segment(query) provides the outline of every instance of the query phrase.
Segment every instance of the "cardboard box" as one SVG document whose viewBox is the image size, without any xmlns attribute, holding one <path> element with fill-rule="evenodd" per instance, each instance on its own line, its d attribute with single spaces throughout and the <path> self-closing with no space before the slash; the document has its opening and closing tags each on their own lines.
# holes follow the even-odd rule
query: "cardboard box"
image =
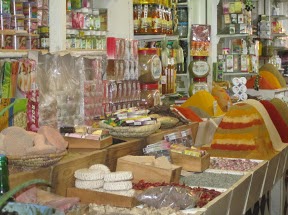
<svg viewBox="0 0 288 215">
<path fill-rule="evenodd" d="M 210 162 L 210 156 L 208 153 L 205 155 L 201 157 L 197 157 L 188 155 L 182 154 L 175 152 L 170 152 L 170 156 L 173 164 L 180 166 L 184 169 L 182 170 L 197 172 L 202 172 L 207 169 L 209 168 Z"/>
<path fill-rule="evenodd" d="M 111 193 L 92 191 L 93 190 L 81 189 L 72 187 L 67 189 L 67 197 L 79 197 L 81 203 L 87 203 L 85 204 L 94 203 L 101 205 L 109 205 L 117 207 L 120 207 L 131 208 L 136 206 L 140 204 L 139 203 L 134 197 L 130 197 L 112 194 Z"/>
<path fill-rule="evenodd" d="M 182 168 L 183 167 L 177 166 L 172 164 L 172 168 L 161 168 L 157 166 L 153 166 L 153 165 L 142 162 L 140 160 L 141 157 L 150 157 L 152 162 L 152 157 L 154 156 L 126 156 L 118 159 L 117 164 L 116 171 L 132 171 L 133 173 L 133 182 L 137 183 L 141 180 L 144 180 L 148 182 L 165 182 L 169 183 L 173 182 L 175 183 L 179 183 L 180 176 Z M 131 161 L 135 159 L 135 162 Z"/>
<path fill-rule="evenodd" d="M 100 140 L 94 140 L 81 138 L 67 137 L 65 136 L 64 138 L 67 142 L 68 140 L 68 149 L 85 149 L 89 151 L 91 151 L 91 149 L 97 150 L 98 149 L 102 149 L 112 145 L 113 141 L 112 136 L 110 136 Z"/>
</svg>

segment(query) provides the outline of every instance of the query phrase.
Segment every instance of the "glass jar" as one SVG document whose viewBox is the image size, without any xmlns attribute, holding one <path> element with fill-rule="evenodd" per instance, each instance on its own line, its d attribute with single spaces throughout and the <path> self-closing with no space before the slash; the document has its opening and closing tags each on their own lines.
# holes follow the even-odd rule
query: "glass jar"
<svg viewBox="0 0 288 215">
<path fill-rule="evenodd" d="M 140 33 L 143 34 L 152 34 L 152 5 L 150 4 L 144 4 L 143 6 L 142 4 L 141 20 Z"/>
<path fill-rule="evenodd" d="M 138 51 L 139 57 L 138 61 L 139 69 L 139 74 L 140 72 L 139 81 L 142 83 L 150 83 L 159 81 L 161 74 L 161 72 L 162 68 L 160 59 L 158 55 L 157 54 L 157 49 L 141 49 Z"/>
<path fill-rule="evenodd" d="M 95 49 L 100 50 L 101 50 L 101 44 L 100 35 L 100 31 L 96 31 L 95 34 L 94 43 L 96 44 L 94 45 Z"/>
<path fill-rule="evenodd" d="M 99 14 L 99 9 L 94 9 L 92 13 L 93 21 L 93 29 L 96 30 L 100 30 L 101 24 L 101 22 Z"/>
<path fill-rule="evenodd" d="M 158 89 L 158 84 L 142 84 L 140 85 L 141 89 L 140 102 L 140 107 L 149 108 L 154 107 L 152 106 L 160 105 L 160 93 Z"/>
<path fill-rule="evenodd" d="M 66 32 L 66 49 L 70 49 L 71 47 L 71 43 L 72 39 L 71 41 L 71 35 L 73 30 L 71 30 L 67 29 Z"/>
<path fill-rule="evenodd" d="M 99 38 L 101 46 L 101 50 L 106 50 L 106 32 L 105 31 L 101 31 L 100 34 L 100 40 Z"/>
<path fill-rule="evenodd" d="M 197 92 L 201 90 L 205 90 L 205 91 L 209 92 L 209 88 L 207 82 L 207 78 L 205 77 L 201 77 L 203 78 L 195 78 L 193 79 L 193 83 L 190 87 L 189 92 L 190 96 L 195 94 Z"/>
<path fill-rule="evenodd" d="M 83 31 L 79 31 L 79 35 L 81 40 L 81 47 L 79 48 L 83 49 L 86 49 L 86 39 L 85 32 Z"/>
<path fill-rule="evenodd" d="M 82 47 L 82 39 L 80 34 L 78 30 L 74 30 L 75 38 L 75 48 L 77 49 L 81 49 Z"/>
<path fill-rule="evenodd" d="M 41 27 L 40 30 L 39 41 L 40 39 L 40 48 L 43 49 L 49 49 L 49 27 Z"/>
<path fill-rule="evenodd" d="M 181 7 L 177 9 L 178 21 L 181 22 L 188 22 L 188 13 L 187 8 L 183 7 Z"/>
<path fill-rule="evenodd" d="M 188 22 L 179 22 L 178 27 L 177 25 L 178 33 L 180 38 L 186 38 L 188 34 Z"/>
<path fill-rule="evenodd" d="M 85 34 L 85 45 L 86 43 L 85 49 L 92 49 L 93 48 L 92 45 L 93 45 L 90 31 L 85 31 L 84 36 Z"/>
<path fill-rule="evenodd" d="M 193 77 L 206 77 L 208 74 L 210 70 L 209 64 L 207 62 L 207 58 L 204 56 L 194 56 L 193 59 L 194 60 L 190 62 L 189 67 L 189 72 L 192 78 Z"/>
</svg>

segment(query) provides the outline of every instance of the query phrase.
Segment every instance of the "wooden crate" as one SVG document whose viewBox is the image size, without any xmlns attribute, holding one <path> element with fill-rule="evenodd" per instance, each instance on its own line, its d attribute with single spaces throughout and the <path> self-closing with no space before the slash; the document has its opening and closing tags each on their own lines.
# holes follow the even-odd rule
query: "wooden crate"
<svg viewBox="0 0 288 215">
<path fill-rule="evenodd" d="M 163 140 L 164 136 L 168 134 L 173 133 L 177 131 L 181 131 L 186 130 L 190 128 L 191 128 L 193 137 L 193 140 L 195 140 L 199 124 L 195 122 L 188 125 L 184 125 L 176 127 L 169 129 L 162 129 L 153 134 L 152 134 L 145 138 L 146 144 L 147 145 L 155 143 L 160 141 Z"/>
<path fill-rule="evenodd" d="M 68 150 L 71 151 L 78 151 L 76 152 L 83 151 L 87 151 L 103 149 L 111 145 L 112 145 L 113 140 L 112 137 L 112 135 L 101 140 L 94 140 L 79 138 L 68 137 L 64 137 L 65 140 L 68 141 Z"/>
<path fill-rule="evenodd" d="M 67 189 L 67 197 L 79 197 L 81 203 L 87 203 L 85 204 L 94 203 L 101 205 L 109 205 L 117 207 L 131 208 L 136 206 L 139 204 L 137 200 L 133 197 L 122 196 L 104 192 L 99 192 L 85 189 L 81 189 L 72 187 Z"/>
<path fill-rule="evenodd" d="M 51 178 L 52 186 L 52 192 L 59 195 L 66 196 L 66 192 L 67 188 L 75 186 L 75 182 L 74 173 L 77 169 L 86 168 L 87 168 L 94 164 L 105 164 L 106 152 L 108 151 L 104 150 L 94 150 L 96 151 L 88 152 L 84 152 L 80 153 L 70 152 L 58 163 L 53 167 L 52 174 L 52 180 Z"/>
<path fill-rule="evenodd" d="M 121 139 L 115 139 L 114 143 L 115 142 L 119 142 L 121 143 L 114 144 L 105 149 L 107 149 L 106 164 L 110 169 L 111 171 L 115 171 L 116 169 L 117 163 L 117 159 L 124 156 L 129 155 L 143 155 L 143 148 L 145 147 L 145 143 L 144 139 L 134 139 L 125 138 Z"/>
<path fill-rule="evenodd" d="M 201 157 L 196 157 L 188 155 L 178 153 L 174 152 L 170 152 L 170 155 L 172 163 L 176 165 L 181 166 L 183 170 L 197 172 L 202 172 L 210 167 L 210 156 L 208 153 L 205 155 Z"/>
<path fill-rule="evenodd" d="M 46 168 L 42 168 L 34 170 L 29 171 L 25 171 L 16 173 L 10 173 L 9 175 L 9 179 L 10 187 L 11 189 L 18 185 L 23 183 L 29 180 L 36 179 L 43 179 L 49 182 L 51 182 L 51 179 L 52 167 L 48 167 Z"/>
<path fill-rule="evenodd" d="M 180 179 L 180 175 L 181 173 L 182 167 L 174 165 L 173 165 L 172 169 L 166 169 L 157 167 L 150 165 L 146 165 L 141 163 L 133 162 L 125 160 L 125 157 L 119 159 L 118 158 L 116 171 L 132 171 L 133 173 L 133 182 L 139 182 L 140 180 L 144 180 L 148 182 L 166 182 L 168 183 L 173 182 L 178 183 Z"/>
</svg>

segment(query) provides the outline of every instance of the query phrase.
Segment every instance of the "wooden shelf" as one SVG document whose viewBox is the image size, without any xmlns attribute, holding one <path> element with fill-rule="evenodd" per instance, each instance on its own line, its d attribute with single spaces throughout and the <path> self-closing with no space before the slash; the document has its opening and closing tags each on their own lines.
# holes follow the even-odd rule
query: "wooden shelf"
<svg viewBox="0 0 288 215">
<path fill-rule="evenodd" d="M 257 73 L 242 72 L 225 72 L 221 74 L 229 76 L 230 74 L 231 76 L 236 75 L 245 75 L 243 76 L 252 75 L 256 75 Z"/>
<path fill-rule="evenodd" d="M 286 15 L 271 15 L 271 18 L 275 19 L 282 20 L 288 19 L 288 16 Z"/>
<path fill-rule="evenodd" d="M 16 58 L 27 57 L 29 52 L 30 51 L 34 51 L 38 52 L 37 51 L 43 54 L 49 53 L 48 52 L 48 50 L 40 49 L 26 50 L 28 49 L 23 50 L 19 50 L 5 49 L 0 49 L 0 58 Z"/>
</svg>

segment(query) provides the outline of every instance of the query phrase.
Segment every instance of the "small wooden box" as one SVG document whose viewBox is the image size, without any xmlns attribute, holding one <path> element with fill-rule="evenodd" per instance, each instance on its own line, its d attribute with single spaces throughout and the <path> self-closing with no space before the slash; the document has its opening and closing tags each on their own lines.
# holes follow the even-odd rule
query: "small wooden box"
<svg viewBox="0 0 288 215">
<path fill-rule="evenodd" d="M 79 197 L 81 203 L 87 203 L 85 204 L 94 203 L 101 205 L 109 205 L 117 207 L 120 207 L 131 208 L 136 206 L 140 204 L 138 202 L 135 197 L 130 197 L 112 194 L 111 193 L 92 191 L 93 190 L 81 189 L 72 187 L 67 189 L 67 197 Z"/>
<path fill-rule="evenodd" d="M 101 149 L 105 148 L 111 145 L 112 145 L 113 141 L 112 136 L 110 136 L 100 140 L 95 140 L 80 138 L 68 137 L 64 137 L 65 140 L 68 141 L 68 149 L 84 149 L 88 150 L 95 149 L 93 150 Z"/>
<path fill-rule="evenodd" d="M 157 167 L 150 165 L 146 165 L 141 163 L 133 162 L 125 160 L 125 156 L 117 160 L 117 164 L 116 171 L 132 171 L 133 173 L 133 182 L 137 183 L 141 180 L 144 180 L 148 182 L 165 182 L 170 183 L 172 182 L 179 183 L 182 167 L 174 165 L 172 169 L 168 169 Z"/>
<path fill-rule="evenodd" d="M 210 154 L 207 153 L 207 154 L 201 157 L 196 157 L 188 155 L 178 153 L 174 152 L 170 152 L 170 155 L 172 163 L 176 165 L 180 166 L 184 169 L 182 170 L 197 172 L 202 172 L 210 167 Z"/>
</svg>

